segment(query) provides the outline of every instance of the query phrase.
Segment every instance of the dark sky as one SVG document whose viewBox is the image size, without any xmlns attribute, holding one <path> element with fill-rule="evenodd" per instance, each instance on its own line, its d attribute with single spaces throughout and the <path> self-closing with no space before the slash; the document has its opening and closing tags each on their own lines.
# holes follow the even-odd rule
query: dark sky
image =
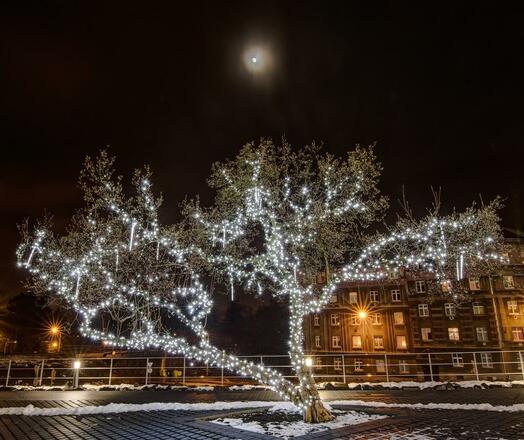
<svg viewBox="0 0 524 440">
<path fill-rule="evenodd" d="M 121 173 L 148 162 L 156 173 L 156 187 L 166 195 L 165 221 L 172 221 L 185 194 L 206 196 L 205 180 L 212 162 L 233 156 L 241 144 L 267 135 L 277 139 L 284 135 L 296 147 L 315 140 L 325 142 L 327 150 L 340 155 L 355 144 L 377 143 L 377 152 L 385 167 L 382 189 L 395 200 L 404 186 L 418 213 L 430 202 L 430 186 L 441 186 L 448 206 L 463 207 L 481 193 L 486 200 L 500 194 L 507 198 L 503 219 L 504 226 L 522 229 L 523 165 L 523 64 L 524 10 L 511 7 L 509 2 L 432 2 L 378 4 L 374 2 L 237 2 L 230 1 L 177 3 L 96 1 L 18 2 L 0 7 L 0 146 L 2 152 L 0 170 L 0 291 L 5 298 L 21 289 L 14 265 L 14 251 L 17 240 L 16 224 L 26 217 L 37 218 L 46 210 L 54 214 L 60 227 L 82 201 L 75 183 L 84 157 L 107 145 L 118 156 Z M 250 75 L 242 63 L 245 48 L 252 44 L 264 46 L 273 55 L 273 68 L 265 74 Z"/>
</svg>

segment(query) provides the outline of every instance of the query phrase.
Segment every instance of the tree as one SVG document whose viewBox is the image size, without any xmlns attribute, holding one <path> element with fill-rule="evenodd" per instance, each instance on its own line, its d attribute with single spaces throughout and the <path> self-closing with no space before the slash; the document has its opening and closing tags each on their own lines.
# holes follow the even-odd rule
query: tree
<svg viewBox="0 0 524 440">
<path fill-rule="evenodd" d="M 466 274 L 499 261 L 495 246 L 499 237 L 498 202 L 439 218 L 437 208 L 419 222 L 407 215 L 383 234 L 365 234 L 366 230 L 381 221 L 387 208 L 387 201 L 377 187 L 382 166 L 376 161 L 373 149 L 357 147 L 344 158 L 336 158 L 313 145 L 296 152 L 287 143 L 277 146 L 269 140 L 245 145 L 235 159 L 214 165 L 209 183 L 216 193 L 214 205 L 203 209 L 196 201 L 187 203 L 184 210 L 189 215 L 179 225 L 164 227 L 160 225 L 157 215 L 161 200 L 152 193 L 149 169 L 136 171 L 133 178 L 136 194 L 126 197 L 121 177 L 114 177 L 113 160 L 103 151 L 95 162 L 87 157 L 80 179 L 86 206 L 74 216 L 67 235 L 55 238 L 48 221 L 38 225 L 32 234 L 27 227 L 22 228 L 23 240 L 17 251 L 18 264 L 31 272 L 29 286 L 33 291 L 58 295 L 80 314 L 82 323 L 80 329 L 85 336 L 134 349 L 159 348 L 254 378 L 273 387 L 278 393 L 302 409 L 307 422 L 322 422 L 333 418 L 320 399 L 303 347 L 303 320 L 306 315 L 320 312 L 343 280 L 383 280 L 403 267 L 433 273 L 437 284 L 448 282 L 450 296 L 463 283 Z M 288 380 L 277 370 L 245 360 L 219 349 L 206 330 L 206 320 L 212 308 L 212 294 L 215 283 L 227 284 L 233 300 L 238 286 L 257 295 L 266 292 L 287 303 L 289 308 L 289 354 L 296 377 L 295 381 Z M 325 272 L 326 283 L 316 283 L 316 274 Z"/>
</svg>

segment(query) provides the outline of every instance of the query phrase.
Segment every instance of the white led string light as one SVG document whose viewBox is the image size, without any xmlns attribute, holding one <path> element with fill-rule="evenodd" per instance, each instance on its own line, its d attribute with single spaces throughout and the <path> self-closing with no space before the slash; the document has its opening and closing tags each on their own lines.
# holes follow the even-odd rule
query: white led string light
<svg viewBox="0 0 524 440">
<path fill-rule="evenodd" d="M 274 388 L 280 395 L 306 411 L 319 402 L 310 367 L 305 363 L 303 319 L 306 315 L 320 312 L 328 303 L 331 296 L 343 282 L 384 280 L 393 272 L 406 268 L 434 274 L 436 281 L 448 281 L 455 268 L 459 281 L 465 277 L 465 268 L 492 261 L 500 262 L 500 257 L 492 251 L 494 239 L 486 234 L 489 222 L 481 209 L 445 218 L 430 218 L 416 224 L 402 225 L 385 235 L 372 238 L 359 255 L 333 273 L 322 287 L 305 282 L 302 257 L 304 250 L 313 243 L 317 235 L 314 225 L 351 215 L 357 217 L 367 211 L 363 183 L 364 175 L 332 181 L 332 168 L 328 167 L 318 172 L 323 199 L 318 203 L 318 185 L 299 184 L 287 175 L 279 188 L 266 187 L 261 176 L 265 162 L 261 159 L 245 161 L 252 171 L 250 184 L 239 189 L 226 169 L 222 170 L 226 185 L 242 199 L 233 214 L 217 217 L 196 207 L 193 217 L 213 246 L 180 245 L 169 228 L 161 228 L 157 221 L 158 200 L 153 196 L 148 176 L 140 178 L 136 184 L 138 197 L 123 201 L 119 184 L 111 180 L 109 172 L 93 179 L 98 186 L 78 236 L 73 235 L 69 241 L 57 239 L 45 228 L 38 229 L 33 237 L 28 235 L 17 251 L 18 265 L 30 271 L 35 290 L 50 291 L 66 299 L 81 316 L 81 334 L 95 340 L 107 341 L 108 345 L 136 349 L 160 349 L 254 378 Z M 196 257 L 227 276 L 232 301 L 236 283 L 261 294 L 265 291 L 289 300 L 289 354 L 297 380 L 292 382 L 273 368 L 241 359 L 212 345 L 204 324 L 213 307 L 210 293 L 190 263 Z M 262 250 L 240 258 L 232 250 L 249 232 L 254 223 L 260 227 L 264 245 Z M 173 317 L 192 333 L 192 338 L 172 336 L 162 323 L 163 312 Z M 103 314 L 120 318 L 127 323 L 126 331 L 99 330 L 97 319 Z"/>
</svg>

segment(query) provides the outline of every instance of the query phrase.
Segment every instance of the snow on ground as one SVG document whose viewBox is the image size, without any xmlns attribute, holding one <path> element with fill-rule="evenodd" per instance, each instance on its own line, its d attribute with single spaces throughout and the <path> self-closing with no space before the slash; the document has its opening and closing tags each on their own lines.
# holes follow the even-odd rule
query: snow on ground
<svg viewBox="0 0 524 440">
<path fill-rule="evenodd" d="M 381 415 L 370 415 L 365 413 L 354 411 L 343 412 L 341 411 L 334 411 L 337 415 L 336 419 L 330 422 L 314 424 L 306 423 L 301 420 L 278 421 L 274 422 L 266 421 L 247 420 L 241 417 L 237 418 L 221 418 L 211 422 L 228 426 L 244 430 L 286 439 L 294 437 L 301 436 L 331 429 L 335 429 L 388 417 Z"/>
<path fill-rule="evenodd" d="M 524 404 L 502 405 L 493 405 L 489 403 L 477 403 L 473 404 L 455 403 L 414 403 L 410 404 L 406 403 L 394 403 L 378 402 L 358 400 L 337 400 L 333 401 L 329 401 L 330 405 L 337 406 L 360 406 L 382 408 L 402 408 L 421 409 L 470 410 L 492 411 L 501 412 L 520 412 L 524 411 Z"/>
<path fill-rule="evenodd" d="M 425 382 L 406 381 L 394 382 L 372 382 L 352 383 L 346 384 L 338 382 L 320 382 L 317 385 L 320 390 L 335 390 L 384 389 L 401 389 L 405 388 L 426 390 L 427 389 L 484 388 L 497 387 L 510 388 L 515 386 L 524 387 L 524 380 L 517 380 L 515 381 L 477 381 L 443 382 L 431 381 Z M 235 385 L 227 387 L 217 386 L 192 386 L 153 384 L 145 385 L 124 384 L 115 385 L 100 385 L 84 384 L 80 386 L 80 389 L 92 391 L 117 391 L 130 390 L 134 391 L 151 390 L 156 390 L 209 391 L 220 390 L 239 391 L 262 390 L 270 390 L 273 388 L 263 385 Z M 57 390 L 56 391 L 69 389 L 65 386 L 39 386 L 11 385 L 7 387 L 0 387 L 0 390 L 41 391 Z"/>
<path fill-rule="evenodd" d="M 146 411 L 197 411 L 220 410 L 232 410 L 250 408 L 270 407 L 277 404 L 280 408 L 285 408 L 285 403 L 281 402 L 251 401 L 233 401 L 231 402 L 195 403 L 163 402 L 157 402 L 140 404 L 112 403 L 106 405 L 77 407 L 73 408 L 39 408 L 32 405 L 28 405 L 24 407 L 14 407 L 0 408 L 0 415 L 50 416 L 69 415 L 82 415 L 101 414 Z M 290 403 L 286 403 L 290 411 L 295 407 Z"/>
<path fill-rule="evenodd" d="M 39 408 L 29 405 L 22 407 L 10 407 L 0 408 L 0 415 L 52 416 L 65 415 L 76 415 L 99 414 L 145 411 L 188 411 L 231 410 L 267 407 L 269 411 L 292 412 L 298 413 L 298 409 L 289 402 L 253 401 L 231 401 L 229 402 L 197 403 L 161 402 L 146 403 L 140 404 L 112 403 L 105 405 L 70 408 Z M 486 403 L 470 404 L 430 403 L 391 403 L 356 400 L 338 400 L 329 402 L 329 406 L 354 406 L 384 408 L 405 408 L 420 409 L 473 410 L 507 412 L 524 412 L 524 404 L 516 404 L 505 406 Z"/>
<path fill-rule="evenodd" d="M 321 382 L 317 384 L 319 390 L 330 389 L 342 390 L 347 389 L 354 390 L 374 388 L 379 389 L 400 389 L 407 388 L 430 389 L 445 387 L 462 388 L 480 388 L 499 387 L 510 388 L 514 386 L 524 386 L 524 380 L 508 381 L 478 381 L 472 380 L 470 381 L 448 382 L 431 381 L 423 382 L 408 381 L 390 382 L 364 382 L 343 384 L 338 382 Z"/>
<path fill-rule="evenodd" d="M 127 384 L 123 384 L 115 385 L 102 385 L 84 384 L 80 386 L 79 390 L 94 391 L 131 391 L 164 390 L 201 391 L 215 391 L 215 386 L 192 386 L 170 385 L 155 384 L 145 385 L 139 385 Z M 9 385 L 8 387 L 4 387 L 4 390 L 29 391 L 63 391 L 72 388 L 65 386 L 37 386 L 15 385 Z M 253 388 L 245 388 L 234 386 L 225 389 L 238 390 L 247 390 Z M 259 389 L 267 389 L 267 387 L 262 387 Z M 244 387 L 250 387 L 248 384 Z"/>
<path fill-rule="evenodd" d="M 227 388 L 231 391 L 240 391 L 261 390 L 270 390 L 273 388 L 265 385 L 243 385 L 239 386 L 235 385 Z"/>
</svg>

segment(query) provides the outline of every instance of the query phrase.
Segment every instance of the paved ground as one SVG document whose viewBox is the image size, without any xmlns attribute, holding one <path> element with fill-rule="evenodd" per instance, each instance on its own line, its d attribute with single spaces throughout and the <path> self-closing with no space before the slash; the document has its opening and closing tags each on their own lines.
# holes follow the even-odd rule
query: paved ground
<svg viewBox="0 0 524 440">
<path fill-rule="evenodd" d="M 269 437 L 211 423 L 207 419 L 231 415 L 231 411 L 159 411 L 81 416 L 32 417 L 16 416 L 0 416 L 0 439 L 52 439 L 91 440 L 114 439 L 264 439 Z M 386 414 L 389 418 L 350 427 L 309 435 L 307 439 L 478 439 L 524 439 L 524 412 L 517 413 L 480 411 L 418 410 L 385 408 L 355 407 L 354 409 L 372 414 Z M 0 392 L 0 407 L 23 406 L 30 404 L 40 407 L 71 407 L 89 405 L 102 405 L 111 402 L 134 403 L 178 401 L 185 402 L 228 400 L 277 400 L 272 392 L 266 391 L 234 392 L 129 391 L 125 392 L 112 391 L 92 392 L 87 391 L 45 392 L 32 391 L 28 392 Z M 459 403 L 491 403 L 495 405 L 507 405 L 524 402 L 524 389 L 494 389 L 490 390 L 420 391 L 328 391 L 322 393 L 325 400 L 344 399 L 375 401 L 394 403 L 436 402 Z"/>
</svg>

